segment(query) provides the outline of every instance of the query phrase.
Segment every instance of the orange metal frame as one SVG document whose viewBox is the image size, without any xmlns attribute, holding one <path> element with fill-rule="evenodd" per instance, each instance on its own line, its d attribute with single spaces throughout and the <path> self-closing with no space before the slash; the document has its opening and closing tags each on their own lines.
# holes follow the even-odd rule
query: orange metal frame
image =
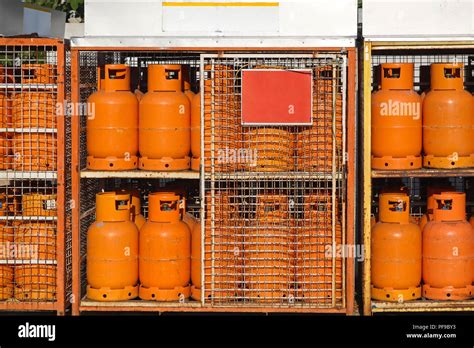
<svg viewBox="0 0 474 348">
<path fill-rule="evenodd" d="M 81 283 L 80 266 L 81 262 L 80 247 L 80 125 L 78 116 L 74 115 L 72 121 L 72 198 L 75 204 L 72 215 L 72 238 L 73 242 L 72 259 L 73 292 L 72 315 L 78 315 L 83 311 L 137 312 L 213 312 L 284 313 L 337 313 L 350 315 L 354 313 L 355 277 L 355 267 L 353 255 L 349 255 L 346 261 L 346 308 L 341 309 L 335 308 L 319 308 L 311 309 L 303 308 L 241 307 L 166 307 L 162 306 L 152 307 L 139 306 L 138 302 L 135 306 L 122 306 L 118 303 L 115 307 L 107 306 L 81 306 Z M 356 58 L 356 47 L 342 48 L 284 48 L 247 48 L 243 47 L 223 48 L 171 48 L 105 47 L 82 47 L 71 49 L 71 100 L 74 104 L 80 101 L 79 70 L 79 51 L 111 51 L 115 50 L 122 51 L 187 51 L 213 53 L 252 52 L 284 51 L 315 52 L 346 52 L 348 56 L 347 93 L 347 146 L 348 156 L 347 179 L 347 234 L 346 241 L 348 245 L 355 245 L 355 200 L 356 166 Z"/>
<path fill-rule="evenodd" d="M 0 311 L 56 311 L 58 315 L 64 315 L 66 310 L 67 302 L 65 296 L 65 233 L 70 232 L 65 230 L 65 123 L 64 114 L 57 116 L 57 174 L 57 233 L 56 240 L 57 244 L 56 251 L 57 263 L 56 292 L 56 302 L 0 302 Z M 65 99 L 65 44 L 62 40 L 42 38 L 0 38 L 0 46 L 52 46 L 56 47 L 57 53 L 57 102 L 62 103 Z"/>
</svg>

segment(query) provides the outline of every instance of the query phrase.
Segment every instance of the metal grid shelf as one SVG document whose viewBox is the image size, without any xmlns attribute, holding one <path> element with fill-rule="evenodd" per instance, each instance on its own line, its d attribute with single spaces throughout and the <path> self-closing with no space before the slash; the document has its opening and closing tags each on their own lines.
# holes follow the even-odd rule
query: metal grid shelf
<svg viewBox="0 0 474 348">
<path fill-rule="evenodd" d="M 0 128 L 0 132 L 3 133 L 7 132 L 8 133 L 57 133 L 57 129 L 55 128 Z"/>
<path fill-rule="evenodd" d="M 0 260 L 0 264 L 3 265 L 16 265 L 20 264 L 27 265 L 57 265 L 57 261 L 55 260 L 33 260 L 29 259 L 23 260 L 19 259 L 17 260 Z"/>
<path fill-rule="evenodd" d="M 57 85 L 55 84 L 45 84 L 41 83 L 35 84 L 12 83 L 0 83 L 0 89 L 5 89 L 26 90 L 46 90 L 57 89 Z"/>
<path fill-rule="evenodd" d="M 93 301 L 83 297 L 80 304 L 80 311 L 83 312 L 87 311 L 92 312 L 136 312 L 134 311 L 146 312 L 229 312 L 227 311 L 247 313 L 251 312 L 266 313 L 292 313 L 296 311 L 299 313 L 314 313 L 314 309 L 306 308 L 295 306 L 265 307 L 261 305 L 240 307 L 232 306 L 209 307 L 203 305 L 197 301 L 187 301 L 183 303 L 134 300 L 117 302 L 103 302 Z M 320 308 L 317 312 L 340 313 L 346 313 L 346 309 Z"/>
<path fill-rule="evenodd" d="M 31 179 L 35 180 L 40 179 L 45 180 L 53 180 L 57 179 L 57 172 L 53 171 L 34 171 L 30 172 L 26 171 L 16 171 L 8 170 L 6 171 L 0 171 L 0 179 L 15 180 L 15 179 L 20 180 L 26 180 Z"/>
<path fill-rule="evenodd" d="M 53 216 L 4 216 L 0 216 L 0 221 L 6 221 L 4 220 L 11 221 L 57 221 L 57 217 Z"/>
<path fill-rule="evenodd" d="M 134 179 L 147 178 L 170 179 L 194 179 L 198 180 L 200 177 L 200 173 L 191 171 L 171 172 L 149 171 L 142 171 L 138 170 L 128 171 L 118 171 L 114 172 L 108 171 L 99 171 L 85 170 L 80 172 L 80 178 L 121 178 Z"/>
<path fill-rule="evenodd" d="M 394 178 L 417 177 L 423 178 L 426 177 L 470 177 L 474 176 L 474 169 L 457 169 L 453 170 L 425 169 L 421 169 L 419 170 L 397 171 L 392 171 L 372 170 L 372 178 Z"/>
<path fill-rule="evenodd" d="M 330 180 L 334 179 L 339 180 L 343 178 L 343 173 L 336 173 L 334 176 L 332 173 L 314 172 L 312 173 L 298 172 L 235 172 L 233 173 L 206 173 L 205 176 L 206 179 L 213 178 L 216 180 L 225 180 L 229 179 L 246 180 L 279 180 L 277 179 L 283 180 L 287 179 L 300 180 L 312 179 L 313 180 Z"/>
<path fill-rule="evenodd" d="M 133 300 L 128 301 L 106 302 L 94 301 L 84 297 L 81 301 L 81 310 L 86 310 L 91 307 L 100 308 L 100 310 L 112 311 L 116 310 L 125 309 L 133 310 L 137 307 L 141 307 L 148 308 L 155 310 L 158 308 L 187 308 L 185 309 L 193 308 L 197 308 L 202 307 L 201 303 L 197 301 L 184 301 L 183 303 L 175 302 L 161 302 L 155 301 Z"/>
<path fill-rule="evenodd" d="M 372 312 L 376 313 L 391 312 L 425 312 L 429 311 L 434 312 L 447 312 L 470 311 L 474 311 L 474 300 L 466 301 L 439 301 L 419 300 L 417 301 L 413 301 L 401 303 L 386 302 L 376 301 L 372 301 Z"/>
</svg>

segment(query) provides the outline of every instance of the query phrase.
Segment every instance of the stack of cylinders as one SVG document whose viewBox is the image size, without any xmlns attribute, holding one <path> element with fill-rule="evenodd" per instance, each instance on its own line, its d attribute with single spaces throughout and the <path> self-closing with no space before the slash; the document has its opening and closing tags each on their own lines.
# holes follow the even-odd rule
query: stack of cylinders
<svg viewBox="0 0 474 348">
<path fill-rule="evenodd" d="M 313 86 L 313 125 L 297 133 L 296 138 L 296 167 L 298 171 L 306 171 L 331 172 L 333 165 L 333 151 L 335 143 L 337 150 L 339 154 L 342 149 L 343 132 L 342 127 L 342 118 L 343 110 L 342 95 L 336 84 L 337 79 L 333 78 L 336 73 L 335 69 L 330 66 L 323 66 L 314 69 L 314 73 L 317 78 Z"/>
<path fill-rule="evenodd" d="M 294 282 L 294 275 L 293 271 L 295 258 L 294 251 L 294 236 L 290 231 L 294 230 L 289 225 L 289 205 L 288 196 L 270 194 L 268 195 L 257 195 L 256 200 L 256 212 L 254 221 L 249 227 L 244 239 L 244 277 L 247 290 L 246 297 L 253 301 L 265 303 L 289 301 L 292 295 Z"/>
<path fill-rule="evenodd" d="M 233 66 L 221 64 L 223 65 L 206 65 L 204 68 L 204 73 L 210 76 L 204 80 L 204 136 L 205 160 L 204 164 L 207 172 L 231 172 L 236 170 L 239 164 L 232 159 L 231 152 L 240 150 L 241 134 L 240 118 L 237 95 L 234 90 L 234 86 L 236 75 Z"/>
<path fill-rule="evenodd" d="M 43 264 L 47 261 L 51 262 L 56 260 L 56 229 L 54 225 L 49 223 L 29 222 L 20 225 L 15 234 L 14 240 L 17 247 L 24 246 L 29 246 L 24 250 L 26 255 L 16 255 L 24 259 L 28 259 L 28 255 L 34 261 L 39 261 L 38 264 L 24 264 L 15 266 L 15 298 L 21 301 L 42 300 L 51 301 L 56 299 L 56 265 Z"/>
<path fill-rule="evenodd" d="M 242 295 L 242 265 L 243 261 L 242 254 L 242 230 L 243 224 L 238 214 L 238 210 L 233 200 L 235 195 L 234 191 L 214 191 L 214 196 L 210 192 L 206 193 L 206 206 L 205 235 L 205 255 L 204 274 L 207 287 L 206 292 L 207 297 L 216 303 L 229 301 L 229 299 L 239 299 Z M 195 227 L 195 236 L 201 236 L 200 229 Z"/>
<path fill-rule="evenodd" d="M 297 250 L 296 257 L 297 261 L 296 270 L 297 298 L 306 302 L 313 302 L 324 303 L 333 299 L 333 284 L 335 290 L 334 294 L 336 298 L 342 298 L 342 258 L 336 257 L 335 253 L 327 254 L 329 245 L 334 251 L 342 242 L 342 227 L 339 219 L 337 203 L 335 209 L 335 223 L 333 227 L 333 206 L 331 193 L 328 191 L 322 191 L 314 194 L 310 194 L 304 198 L 304 217 L 297 238 Z M 333 274 L 333 258 L 335 258 L 335 274 Z"/>
<path fill-rule="evenodd" d="M 243 141 L 246 156 L 239 156 L 239 159 L 243 157 L 242 166 L 246 171 L 273 172 L 288 172 L 294 170 L 294 159 L 293 155 L 294 147 L 294 135 L 290 130 L 286 129 L 267 127 L 263 127 L 246 130 L 244 134 Z"/>
</svg>

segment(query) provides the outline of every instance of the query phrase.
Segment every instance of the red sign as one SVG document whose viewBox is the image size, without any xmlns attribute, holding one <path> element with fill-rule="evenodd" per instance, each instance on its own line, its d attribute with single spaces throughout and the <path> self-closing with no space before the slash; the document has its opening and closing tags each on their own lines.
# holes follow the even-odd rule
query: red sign
<svg viewBox="0 0 474 348">
<path fill-rule="evenodd" d="M 274 69 L 251 69 L 242 71 L 242 96 L 241 100 L 242 116 L 242 125 L 312 125 L 312 89 L 313 77 L 311 69 L 280 70 Z"/>
</svg>

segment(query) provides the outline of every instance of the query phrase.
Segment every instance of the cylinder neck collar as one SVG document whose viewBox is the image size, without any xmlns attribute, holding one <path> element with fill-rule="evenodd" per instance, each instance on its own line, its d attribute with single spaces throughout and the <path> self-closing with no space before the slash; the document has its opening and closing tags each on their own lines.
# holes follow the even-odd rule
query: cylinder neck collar
<svg viewBox="0 0 474 348">
<path fill-rule="evenodd" d="M 384 64 L 381 64 L 381 89 L 388 90 L 412 90 L 414 83 L 414 67 L 413 63 L 388 63 Z"/>
</svg>

